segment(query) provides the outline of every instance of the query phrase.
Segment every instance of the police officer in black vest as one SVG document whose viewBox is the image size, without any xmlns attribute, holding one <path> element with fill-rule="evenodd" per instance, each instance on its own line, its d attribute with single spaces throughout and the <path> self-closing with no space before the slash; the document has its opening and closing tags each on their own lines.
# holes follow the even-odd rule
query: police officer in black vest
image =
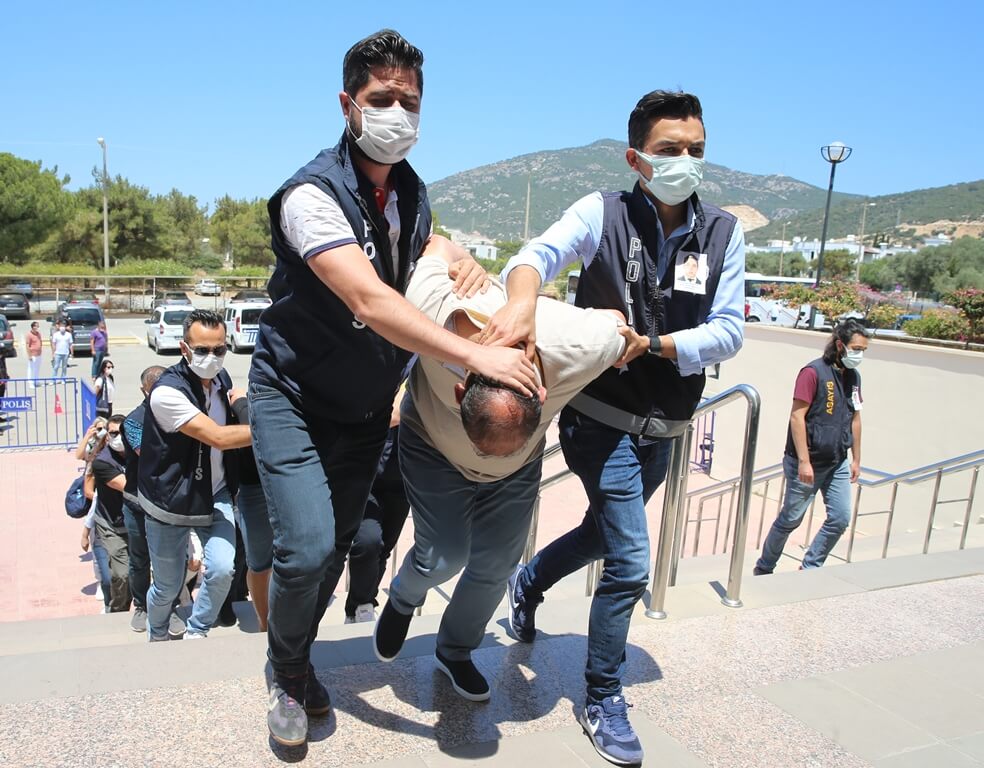
<svg viewBox="0 0 984 768">
<path fill-rule="evenodd" d="M 383 30 L 355 44 L 345 55 L 340 103 L 346 126 L 339 144 L 322 152 L 282 185 L 269 202 L 273 248 L 278 262 L 268 287 L 274 305 L 264 311 L 251 367 L 249 397 L 254 450 L 274 532 L 274 559 L 268 625 L 269 657 L 274 675 L 267 723 L 274 741 L 287 745 L 303 744 L 307 736 L 307 715 L 326 715 L 330 709 L 328 695 L 309 662 L 310 649 L 361 518 L 388 430 L 393 399 L 412 352 L 424 353 L 468 368 L 530 393 L 535 391 L 534 368 L 520 350 L 483 348 L 436 326 L 403 298 L 409 276 L 431 233 L 431 214 L 425 187 L 405 158 L 417 139 L 423 82 L 421 52 L 392 30 Z M 484 271 L 463 251 L 451 269 L 459 292 L 472 294 L 485 283 Z"/>
<path fill-rule="evenodd" d="M 180 362 L 165 371 L 150 392 L 149 407 L 145 410 L 138 469 L 137 497 L 145 516 L 145 527 L 153 577 L 146 601 L 150 641 L 168 640 L 172 604 L 184 583 L 189 534 L 193 527 L 202 543 L 205 576 L 187 623 L 186 640 L 205 638 L 217 618 L 232 583 L 236 545 L 233 501 L 238 489 L 238 464 L 235 449 L 250 443 L 250 427 L 235 423 L 231 404 L 244 393 L 232 389 L 231 378 L 223 369 L 226 347 L 226 326 L 220 315 L 208 310 L 195 309 L 184 320 Z"/>
<path fill-rule="evenodd" d="M 554 279 L 565 264 L 583 261 L 575 302 L 578 306 L 618 309 L 640 336 L 628 341 L 625 356 L 576 396 L 560 415 L 560 441 L 569 467 L 582 479 L 590 504 L 582 524 L 545 548 L 510 578 L 510 625 L 518 638 L 529 643 L 535 636 L 534 611 L 546 590 L 564 576 L 602 557 L 605 569 L 592 603 L 589 629 L 586 702 L 580 720 L 599 754 L 618 764 L 641 763 L 644 753 L 628 719 L 622 684 L 629 619 L 648 582 L 649 542 L 645 505 L 665 476 L 670 438 L 684 431 L 704 390 L 704 368 L 735 355 L 743 339 L 744 247 L 741 226 L 732 214 L 702 202 L 695 192 L 702 178 L 705 137 L 700 102 L 691 94 L 654 91 L 641 98 L 629 117 L 626 161 L 639 178 L 632 191 L 589 195 L 573 205 L 560 220 L 511 259 L 504 271 L 510 301 L 487 326 L 486 342 L 508 344 L 526 340 L 528 352 L 533 352 L 535 295 L 543 281 Z"/>
<path fill-rule="evenodd" d="M 822 494 L 826 508 L 826 518 L 802 560 L 801 570 L 821 567 L 848 525 L 850 517 L 850 484 L 857 481 L 860 472 L 862 399 L 860 374 L 857 369 L 868 346 L 868 331 L 859 320 L 847 319 L 834 328 L 821 358 L 811 362 L 799 372 L 795 384 L 783 464 L 786 486 L 782 507 L 762 546 L 762 554 L 754 568 L 754 575 L 771 574 L 775 569 L 789 535 L 799 526 L 818 491 Z"/>
</svg>

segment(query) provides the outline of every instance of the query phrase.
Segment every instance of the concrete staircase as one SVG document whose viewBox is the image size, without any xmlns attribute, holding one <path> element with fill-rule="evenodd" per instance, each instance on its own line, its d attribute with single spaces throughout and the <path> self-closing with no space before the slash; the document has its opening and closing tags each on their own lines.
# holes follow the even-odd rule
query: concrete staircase
<svg viewBox="0 0 984 768">
<path fill-rule="evenodd" d="M 590 601 L 584 597 L 585 573 L 580 571 L 556 586 L 537 614 L 538 638 L 533 645 L 516 644 L 505 632 L 505 605 L 499 607 L 475 659 L 493 683 L 493 702 L 478 706 L 459 699 L 432 665 L 433 645 L 446 597 L 432 592 L 421 616 L 414 619 L 404 652 L 394 664 L 380 665 L 371 653 L 371 625 L 343 625 L 340 600 L 329 608 L 311 659 L 330 689 L 338 711 L 326 721 L 313 722 L 309 746 L 287 751 L 268 742 L 264 725 L 264 637 L 256 632 L 251 604 L 237 604 L 240 626 L 214 629 L 206 641 L 149 645 L 128 627 L 128 615 L 114 615 L 0 624 L 0 764 L 7 766 L 155 766 L 187 761 L 200 765 L 264 766 L 303 760 L 314 765 L 443 766 L 473 763 L 507 766 L 605 766 L 572 719 L 584 693 L 582 676 Z M 631 717 L 654 764 L 690 766 L 773 765 L 882 766 L 875 754 L 895 759 L 892 745 L 879 743 L 878 752 L 852 747 L 805 712 L 795 716 L 763 703 L 781 681 L 768 664 L 778 665 L 795 678 L 805 670 L 839 672 L 845 659 L 822 649 L 833 641 L 854 664 L 906 657 L 915 649 L 984 654 L 984 610 L 968 596 L 984 590 L 984 548 L 857 562 L 798 573 L 792 560 L 770 577 L 751 577 L 749 553 L 740 609 L 728 609 L 718 599 L 727 571 L 727 557 L 719 555 L 681 560 L 678 583 L 667 595 L 668 621 L 652 621 L 638 607 L 630 635 L 627 697 L 638 706 Z M 807 756 L 785 741 L 785 752 L 774 744 L 776 726 L 811 746 Z M 918 749 L 961 749 L 930 730 Z M 822 637 L 810 626 L 805 641 L 794 629 L 814 621 L 845 637 Z M 749 763 L 752 746 L 773 756 Z M 959 738 L 971 738 L 984 727 L 966 726 Z M 984 698 L 967 700 L 984 716 Z M 759 693 L 745 676 L 769 685 Z M 978 765 L 943 761 L 925 765 Z M 740 661 L 729 661 L 741 646 Z M 794 656 L 786 662 L 783 646 Z"/>
</svg>

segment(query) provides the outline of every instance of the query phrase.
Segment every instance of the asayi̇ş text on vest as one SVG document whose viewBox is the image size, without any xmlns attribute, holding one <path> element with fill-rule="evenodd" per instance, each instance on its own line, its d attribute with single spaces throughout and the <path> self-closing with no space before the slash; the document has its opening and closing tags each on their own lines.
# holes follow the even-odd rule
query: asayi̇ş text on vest
<svg viewBox="0 0 984 768">
<path fill-rule="evenodd" d="M 852 421 L 855 410 L 853 399 L 855 395 L 860 397 L 860 374 L 855 370 L 840 370 L 818 358 L 806 366 L 815 370 L 817 375 L 817 392 L 806 413 L 806 424 L 807 442 L 811 465 L 826 466 L 840 464 L 847 456 L 848 449 L 853 445 Z M 796 458 L 797 454 L 793 440 L 791 427 L 788 427 L 785 454 Z"/>
</svg>

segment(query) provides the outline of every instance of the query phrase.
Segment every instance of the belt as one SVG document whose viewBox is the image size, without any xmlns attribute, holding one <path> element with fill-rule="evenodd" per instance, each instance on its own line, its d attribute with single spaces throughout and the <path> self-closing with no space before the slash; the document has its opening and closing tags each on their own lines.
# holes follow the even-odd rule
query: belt
<svg viewBox="0 0 984 768">
<path fill-rule="evenodd" d="M 569 405 L 577 411 L 605 425 L 633 435 L 651 438 L 667 438 L 676 437 L 683 434 L 691 420 L 670 420 L 649 416 L 643 417 L 614 407 L 581 392 L 570 401 Z"/>
</svg>

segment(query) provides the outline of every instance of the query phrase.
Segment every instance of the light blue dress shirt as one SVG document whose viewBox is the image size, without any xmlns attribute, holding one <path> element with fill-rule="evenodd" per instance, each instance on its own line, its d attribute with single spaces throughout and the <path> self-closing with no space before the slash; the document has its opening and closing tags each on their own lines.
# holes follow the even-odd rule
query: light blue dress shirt
<svg viewBox="0 0 984 768">
<path fill-rule="evenodd" d="M 681 376 L 698 374 L 705 368 L 734 356 L 742 345 L 744 320 L 744 282 L 745 264 L 744 237 L 741 222 L 737 222 L 726 250 L 721 276 L 707 320 L 696 327 L 671 333 L 677 352 L 676 363 Z M 580 260 L 586 270 L 596 254 L 602 231 L 604 208 L 602 193 L 596 192 L 579 199 L 552 225 L 540 236 L 531 240 L 520 252 L 509 260 L 502 274 L 503 283 L 507 281 L 509 272 L 520 264 L 535 268 L 544 283 L 557 277 L 563 267 Z M 672 232 L 668 238 L 663 236 L 662 223 L 658 224 L 658 273 L 661 281 L 671 256 L 694 226 L 693 206 L 688 202 L 687 222 Z"/>
</svg>

